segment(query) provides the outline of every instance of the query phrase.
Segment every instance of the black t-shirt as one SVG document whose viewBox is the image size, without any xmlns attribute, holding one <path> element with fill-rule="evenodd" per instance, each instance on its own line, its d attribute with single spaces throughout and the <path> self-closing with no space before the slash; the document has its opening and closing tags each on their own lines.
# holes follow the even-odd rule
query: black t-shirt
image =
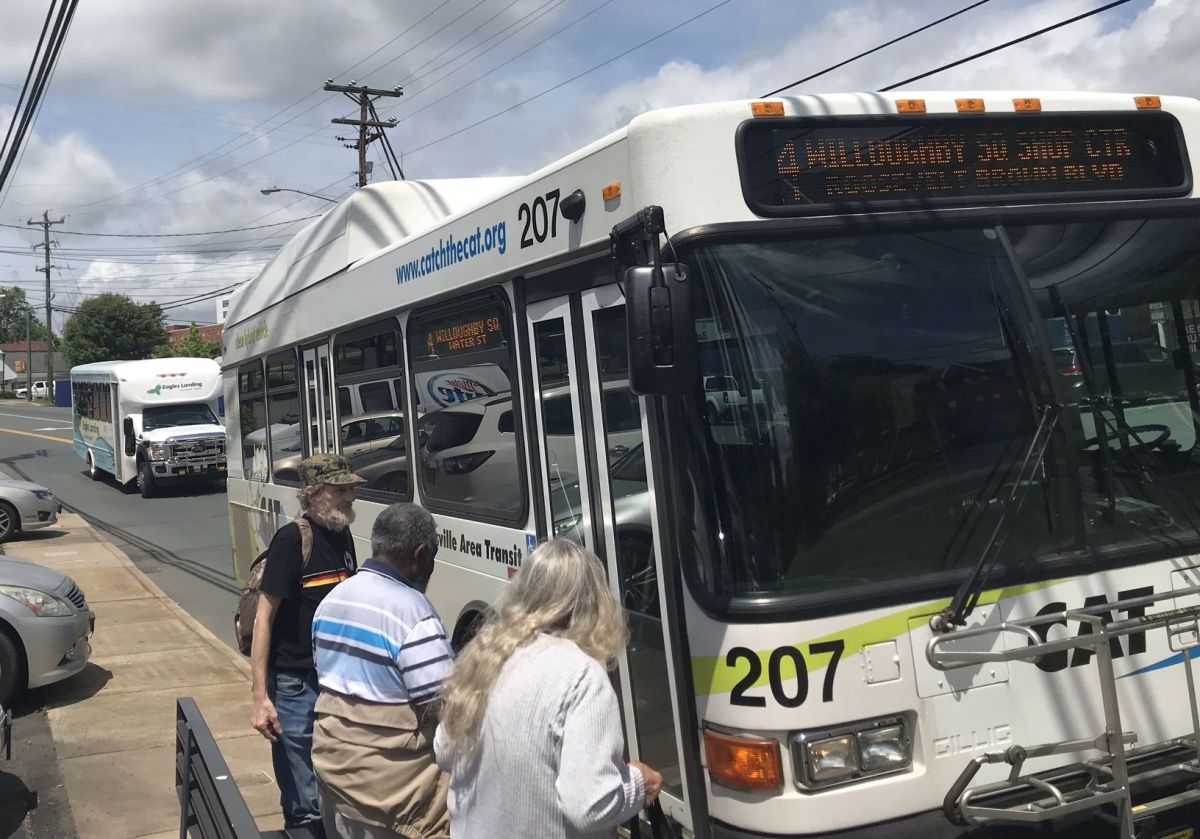
<svg viewBox="0 0 1200 839">
<path fill-rule="evenodd" d="M 354 573 L 357 565 L 352 537 L 349 528 L 334 532 L 309 520 L 312 532 L 311 556 L 307 566 L 303 565 L 302 546 L 299 525 L 291 521 L 277 532 L 271 543 L 260 587 L 263 592 L 280 597 L 281 603 L 273 623 L 268 664 L 275 669 L 310 670 L 314 667 L 311 636 L 313 616 L 317 606 L 334 586 Z"/>
</svg>

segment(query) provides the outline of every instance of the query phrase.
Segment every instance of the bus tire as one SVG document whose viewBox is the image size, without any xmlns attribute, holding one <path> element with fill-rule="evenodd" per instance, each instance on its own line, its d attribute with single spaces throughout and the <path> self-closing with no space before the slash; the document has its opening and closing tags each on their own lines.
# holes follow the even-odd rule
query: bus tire
<svg viewBox="0 0 1200 839">
<path fill-rule="evenodd" d="M 461 616 L 455 628 L 451 640 L 451 646 L 455 653 L 460 653 L 467 643 L 472 640 L 484 623 L 485 617 L 481 612 L 473 611 Z"/>
<path fill-rule="evenodd" d="M 137 487 L 142 497 L 148 499 L 154 497 L 157 489 L 151 466 L 148 461 L 143 461 L 139 464 L 137 476 Z"/>
<path fill-rule="evenodd" d="M 94 457 L 91 451 L 89 451 L 86 459 L 88 474 L 92 480 L 98 481 L 102 479 L 101 471 L 97 466 L 94 460 Z"/>
</svg>

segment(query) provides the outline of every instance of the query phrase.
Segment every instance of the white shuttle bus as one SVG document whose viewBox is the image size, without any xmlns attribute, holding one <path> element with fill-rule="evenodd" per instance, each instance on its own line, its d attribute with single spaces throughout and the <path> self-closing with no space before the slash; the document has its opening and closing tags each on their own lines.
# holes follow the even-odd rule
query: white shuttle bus
<svg viewBox="0 0 1200 839">
<path fill-rule="evenodd" d="M 1028 836 L 1191 837 L 1200 793 L 1193 653 L 1200 638 L 1200 208 L 1189 150 L 1200 149 L 1200 102 L 1169 96 L 1019 91 L 802 96 L 655 110 L 528 177 L 373 184 L 301 231 L 231 302 L 223 366 L 231 450 L 229 502 L 238 577 L 296 509 L 296 463 L 313 452 L 341 451 L 364 477 L 353 532 L 365 557 L 372 522 L 387 503 L 411 499 L 436 514 L 441 547 L 429 594 L 459 646 L 541 539 L 577 539 L 600 556 L 631 621 L 631 641 L 616 670 L 629 754 L 664 772 L 664 807 L 684 835 L 712 839 Z"/>
<path fill-rule="evenodd" d="M 135 480 L 143 497 L 151 498 L 162 484 L 185 479 L 223 480 L 226 475 L 225 431 L 217 415 L 221 386 L 219 364 L 207 358 L 169 358 L 132 361 L 101 362 L 77 366 L 70 371 L 74 420 L 74 447 L 95 480 L 108 472 L 123 484 Z"/>
</svg>

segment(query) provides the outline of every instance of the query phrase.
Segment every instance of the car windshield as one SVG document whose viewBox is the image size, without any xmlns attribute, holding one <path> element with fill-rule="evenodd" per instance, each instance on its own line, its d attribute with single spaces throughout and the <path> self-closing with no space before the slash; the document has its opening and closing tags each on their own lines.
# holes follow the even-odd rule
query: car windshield
<svg viewBox="0 0 1200 839">
<path fill-rule="evenodd" d="M 1104 550 L 1179 552 L 1180 544 L 1200 545 L 1200 449 L 1196 443 L 1200 411 L 1194 373 L 1200 332 L 1200 224 L 1192 219 L 1065 224 L 736 241 L 701 247 L 681 255 L 699 275 L 696 309 L 700 372 L 684 433 L 672 436 L 675 479 L 691 491 L 675 494 L 677 520 L 693 522 L 694 545 L 684 547 L 702 586 L 720 601 L 825 600 L 890 591 L 950 591 L 983 552 L 1046 408 L 1060 402 L 1074 407 L 1057 426 L 1048 452 L 1028 484 L 1022 510 L 1007 517 L 998 574 L 1036 575 L 1042 562 Z M 717 382 L 754 382 L 753 398 L 724 402 L 714 412 L 711 391 Z M 1075 346 L 1085 346 L 1093 375 L 1077 375 Z"/>
<path fill-rule="evenodd" d="M 143 430 L 150 431 L 163 428 L 196 425 L 215 425 L 219 424 L 211 409 L 205 403 L 187 403 L 178 405 L 146 407 L 143 412 Z"/>
</svg>

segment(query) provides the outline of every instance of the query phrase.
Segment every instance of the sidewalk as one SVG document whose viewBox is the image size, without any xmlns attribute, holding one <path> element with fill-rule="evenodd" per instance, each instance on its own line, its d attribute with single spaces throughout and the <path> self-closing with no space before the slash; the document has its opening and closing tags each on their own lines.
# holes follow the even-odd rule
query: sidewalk
<svg viewBox="0 0 1200 839">
<path fill-rule="evenodd" d="M 185 695 L 195 698 L 261 830 L 283 827 L 271 764 L 269 743 L 249 727 L 249 662 L 189 616 L 126 557 L 74 513 L 62 513 L 57 528 L 6 543 L 6 553 L 61 570 L 76 580 L 97 618 L 89 666 L 80 674 L 43 690 L 48 718 L 78 836 L 88 839 L 133 839 L 137 837 L 178 837 L 179 810 L 174 785 L 174 738 L 175 698 Z"/>
</svg>

